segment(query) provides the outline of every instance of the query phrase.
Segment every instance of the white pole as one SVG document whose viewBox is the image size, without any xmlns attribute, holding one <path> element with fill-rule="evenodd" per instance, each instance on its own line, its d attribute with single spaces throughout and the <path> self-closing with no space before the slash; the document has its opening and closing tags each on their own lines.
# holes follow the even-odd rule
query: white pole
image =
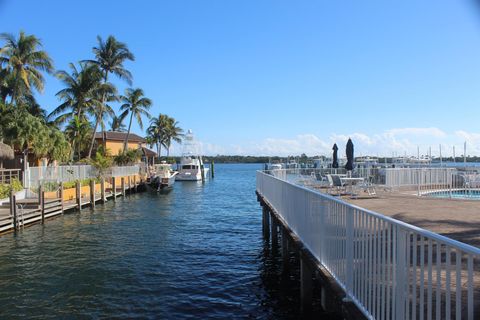
<svg viewBox="0 0 480 320">
<path fill-rule="evenodd" d="M 455 163 L 456 162 L 455 155 L 455 146 L 453 146 L 453 162 Z"/>
<path fill-rule="evenodd" d="M 419 147 L 417 144 L 417 158 L 419 161 L 420 157 L 419 151 Z"/>
<path fill-rule="evenodd" d="M 466 167 L 466 146 L 467 144 L 465 140 L 464 145 L 464 163 Z"/>
<path fill-rule="evenodd" d="M 442 165 L 442 152 L 441 143 L 439 146 L 440 160 L 440 165 Z"/>
</svg>

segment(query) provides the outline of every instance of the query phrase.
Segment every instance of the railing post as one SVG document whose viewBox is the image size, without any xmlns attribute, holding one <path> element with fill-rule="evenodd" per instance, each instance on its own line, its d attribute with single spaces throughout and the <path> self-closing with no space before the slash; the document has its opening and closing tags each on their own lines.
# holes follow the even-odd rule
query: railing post
<svg viewBox="0 0 480 320">
<path fill-rule="evenodd" d="M 101 190 L 101 199 L 102 203 L 105 203 L 106 202 L 105 185 L 105 178 L 103 177 L 102 176 L 100 184 Z"/>
<path fill-rule="evenodd" d="M 349 206 L 347 210 L 346 223 L 346 264 L 347 276 L 346 280 L 347 290 L 347 295 L 351 294 L 353 290 L 353 285 L 354 281 L 353 276 L 355 264 L 354 266 L 354 249 L 353 251 L 354 243 L 354 209 Z"/>
<path fill-rule="evenodd" d="M 95 208 L 95 181 L 96 180 L 92 179 L 90 181 L 90 200 L 91 208 Z"/>
<path fill-rule="evenodd" d="M 404 319 L 405 312 L 406 298 L 405 289 L 407 280 L 408 280 L 406 272 L 406 266 L 405 262 L 406 258 L 406 231 L 401 228 L 397 227 L 396 238 L 396 255 L 395 278 L 395 293 L 396 297 L 395 310 L 395 319 Z"/>
</svg>

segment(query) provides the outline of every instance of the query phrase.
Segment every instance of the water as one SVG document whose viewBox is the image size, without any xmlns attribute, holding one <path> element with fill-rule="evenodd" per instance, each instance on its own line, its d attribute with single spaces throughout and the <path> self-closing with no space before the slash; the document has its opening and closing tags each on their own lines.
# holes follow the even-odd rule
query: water
<svg viewBox="0 0 480 320">
<path fill-rule="evenodd" d="M 480 190 L 477 190 L 463 189 L 461 190 L 443 191 L 439 191 L 431 192 L 424 195 L 426 196 L 436 198 L 444 198 L 461 199 L 476 200 L 480 200 Z"/>
<path fill-rule="evenodd" d="M 298 318 L 299 295 L 298 268 L 293 268 L 289 276 L 282 275 L 279 255 L 272 255 L 261 237 L 261 210 L 255 198 L 255 169 L 261 169 L 262 165 L 216 165 L 216 179 L 207 183 L 177 182 L 169 194 L 159 194 L 148 192 L 136 194 L 97 206 L 94 212 L 84 208 L 81 214 L 73 213 L 49 221 L 44 225 L 35 225 L 17 234 L 0 237 L 0 318 L 144 318 L 202 319 L 249 318 L 266 318 L 293 319 Z M 297 265 L 297 257 L 292 253 L 292 265 Z"/>
</svg>

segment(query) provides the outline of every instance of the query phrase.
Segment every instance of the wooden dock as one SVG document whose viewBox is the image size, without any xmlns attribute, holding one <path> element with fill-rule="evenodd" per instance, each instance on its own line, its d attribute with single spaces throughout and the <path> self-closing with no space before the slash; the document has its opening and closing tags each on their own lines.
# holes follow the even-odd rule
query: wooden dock
<svg viewBox="0 0 480 320">
<path fill-rule="evenodd" d="M 94 209 L 97 204 L 104 203 L 109 200 L 115 201 L 117 197 L 123 196 L 138 191 L 140 187 L 145 186 L 145 182 L 140 179 L 126 179 L 122 177 L 118 186 L 114 178 L 112 184 L 107 188 L 104 179 L 100 184 L 100 191 L 97 193 L 93 179 L 90 184 L 88 194 L 82 194 L 81 191 L 82 186 L 78 183 L 76 184 L 75 197 L 67 200 L 63 196 L 64 192 L 62 183 L 55 197 L 45 197 L 46 193 L 40 188 L 38 198 L 17 200 L 15 196 L 11 193 L 9 202 L 0 206 L 0 235 L 7 233 L 14 232 L 19 229 L 38 223 L 45 223 L 46 220 L 53 218 L 66 212 L 70 212 L 74 210 L 80 211 L 84 208 L 89 207 Z"/>
</svg>

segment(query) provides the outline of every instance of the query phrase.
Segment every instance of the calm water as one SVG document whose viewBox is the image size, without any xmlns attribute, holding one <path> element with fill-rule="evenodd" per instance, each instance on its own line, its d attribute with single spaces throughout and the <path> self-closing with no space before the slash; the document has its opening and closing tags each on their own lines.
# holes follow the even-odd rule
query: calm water
<svg viewBox="0 0 480 320">
<path fill-rule="evenodd" d="M 0 318 L 113 318 L 219 318 L 298 318 L 298 269 L 294 268 L 289 276 L 282 275 L 280 257 L 270 253 L 261 236 L 261 210 L 255 195 L 255 171 L 262 165 L 216 165 L 216 179 L 206 183 L 177 182 L 169 194 L 141 193 L 98 206 L 94 212 L 87 208 L 81 214 L 73 213 L 26 229 L 18 234 L 0 237 Z M 296 258 L 292 253 L 291 261 L 295 265 Z"/>
</svg>

